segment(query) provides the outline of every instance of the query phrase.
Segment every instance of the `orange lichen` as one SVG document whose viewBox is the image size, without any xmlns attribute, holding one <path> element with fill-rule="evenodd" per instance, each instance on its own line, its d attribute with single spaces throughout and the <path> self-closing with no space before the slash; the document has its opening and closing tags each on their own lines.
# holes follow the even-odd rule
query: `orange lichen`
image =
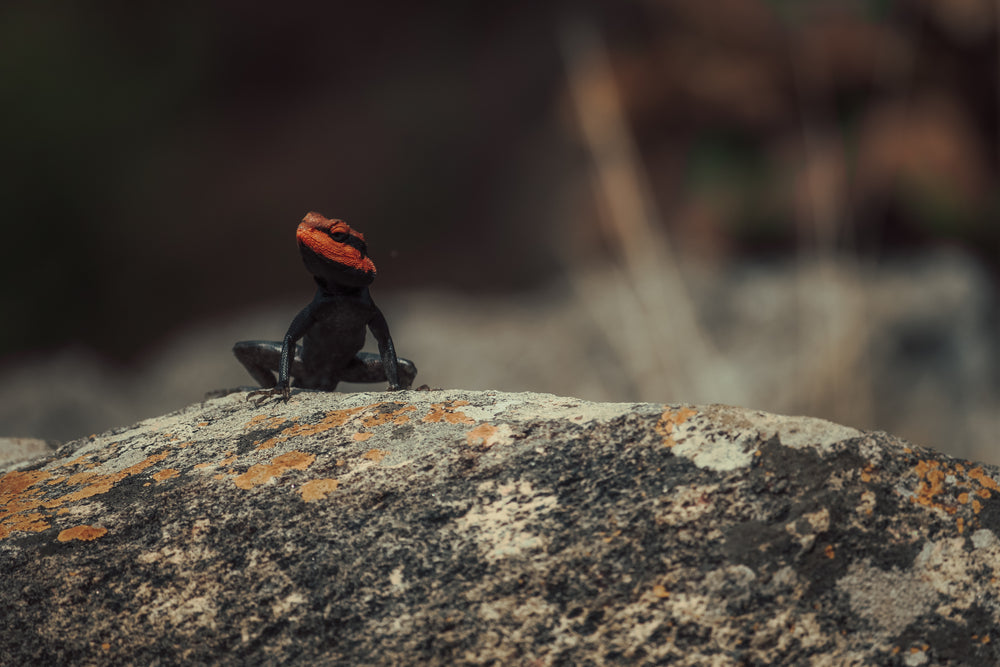
<svg viewBox="0 0 1000 667">
<path fill-rule="evenodd" d="M 68 485 L 79 486 L 99 476 L 95 473 L 90 471 L 90 465 L 88 469 L 73 474 L 67 477 L 66 484 Z"/>
<path fill-rule="evenodd" d="M 82 465 L 86 462 L 90 455 L 81 455 L 75 459 L 66 463 L 61 465 L 60 467 L 68 467 Z"/>
<path fill-rule="evenodd" d="M 16 471 L 10 472 L 0 478 L 0 506 L 5 507 L 24 491 L 38 483 L 50 477 L 50 473 L 43 470 L 28 470 L 24 472 L 20 472 Z M 4 515 L 0 513 L 0 518 Z"/>
<path fill-rule="evenodd" d="M 366 432 L 359 432 L 352 435 L 352 440 L 360 442 L 367 440 L 374 434 Z"/>
<path fill-rule="evenodd" d="M 832 559 L 835 557 L 835 551 L 833 546 L 828 544 L 824 549 L 824 553 L 827 558 Z"/>
<path fill-rule="evenodd" d="M 289 428 L 284 431 L 290 437 L 294 435 L 314 435 L 338 426 L 342 426 L 358 413 L 370 406 L 364 406 L 359 408 L 348 408 L 344 410 L 332 410 L 327 413 L 325 417 L 314 424 L 298 424 Z"/>
<path fill-rule="evenodd" d="M 271 463 L 257 464 L 251 467 L 247 472 L 237 476 L 234 481 L 237 487 L 244 489 L 249 489 L 265 483 L 289 470 L 295 469 L 304 470 L 310 466 L 316 459 L 315 455 L 297 451 L 291 451 L 274 458 Z"/>
<path fill-rule="evenodd" d="M 367 428 L 371 428 L 391 422 L 398 425 L 403 424 L 409 421 L 409 416 L 404 413 L 415 411 L 416 407 L 413 405 L 406 405 L 396 410 L 363 416 L 360 421 L 363 426 Z M 370 407 L 378 407 L 377 405 Z"/>
<path fill-rule="evenodd" d="M 661 416 L 655 427 L 655 432 L 663 438 L 664 445 L 668 447 L 673 447 L 676 443 L 673 439 L 672 435 L 675 427 L 685 422 L 691 417 L 697 414 L 697 411 L 689 408 L 684 408 L 674 411 L 667 407 Z"/>
<path fill-rule="evenodd" d="M 353 419 L 358 418 L 362 427 L 370 429 L 387 423 L 404 424 L 411 418 L 405 413 L 417 410 L 414 405 L 406 405 L 387 412 L 378 412 L 377 409 L 386 403 L 377 403 L 369 405 L 330 411 L 317 423 L 292 423 L 274 436 L 257 444 L 256 449 L 261 450 L 269 449 L 296 436 L 309 436 L 324 432 L 332 428 L 343 426 Z M 286 420 L 279 418 L 272 418 L 265 415 L 258 415 L 245 424 L 245 428 L 264 424 L 274 429 Z M 354 434 L 354 440 L 362 440 L 370 435 Z M 375 409 L 375 413 L 367 414 Z"/>
<path fill-rule="evenodd" d="M 473 446 L 493 446 L 499 439 L 499 430 L 495 425 L 484 423 L 467 432 L 466 436 L 468 445 Z"/>
<path fill-rule="evenodd" d="M 79 473 L 70 477 L 67 483 L 82 484 L 89 482 L 88 486 L 44 503 L 44 507 L 55 507 L 62 504 L 106 493 L 119 482 L 133 475 L 138 474 L 156 463 L 165 459 L 169 454 L 169 450 L 164 450 L 163 452 L 149 456 L 144 460 L 115 473 L 104 475 L 93 473 Z"/>
<path fill-rule="evenodd" d="M 116 482 L 125 478 L 121 477 L 116 479 L 115 476 L 107 476 L 92 484 L 73 492 L 52 500 L 46 501 L 43 505 L 48 508 L 56 507 L 67 502 L 72 502 L 98 495 L 106 493 L 113 487 Z"/>
<path fill-rule="evenodd" d="M 179 471 L 175 469 L 171 468 L 167 468 L 157 472 L 152 475 L 152 478 L 158 483 L 177 476 L 179 475 Z"/>
<path fill-rule="evenodd" d="M 214 467 L 221 467 L 231 465 L 237 461 L 238 457 L 239 456 L 233 455 L 218 461 L 208 461 L 200 463 L 194 465 L 193 468 L 199 470 Z M 230 455 L 230 452 L 225 453 Z"/>
<path fill-rule="evenodd" d="M 62 505 L 108 492 L 119 482 L 128 477 L 139 473 L 169 456 L 169 449 L 160 453 L 152 455 L 140 462 L 115 473 L 101 474 L 90 470 L 99 464 L 87 461 L 89 455 L 79 457 L 70 462 L 55 466 L 59 468 L 83 466 L 88 469 L 66 476 L 52 477 L 48 471 L 32 471 L 13 473 L 0 477 L 0 540 L 15 531 L 40 531 L 49 528 L 48 518 L 53 514 L 63 513 Z M 41 488 L 34 486 L 44 480 L 46 487 L 60 484 L 82 487 L 56 498 L 44 499 Z"/>
<path fill-rule="evenodd" d="M 51 526 L 44 515 L 36 512 L 26 514 L 20 513 L 6 518 L 0 525 L 0 539 L 5 538 L 15 531 L 32 532 L 39 532 L 47 529 Z"/>
<path fill-rule="evenodd" d="M 473 424 L 476 422 L 467 416 L 462 412 L 455 409 L 462 406 L 469 405 L 468 401 L 457 400 L 449 402 L 431 404 L 431 411 L 421 420 L 426 423 L 431 423 L 444 422 L 454 424 L 462 423 L 467 424 Z"/>
<path fill-rule="evenodd" d="M 304 501 L 309 502 L 325 499 L 327 495 L 336 489 L 339 484 L 338 480 L 330 478 L 325 478 L 321 479 L 315 479 L 303 484 L 299 491 Z"/>
<path fill-rule="evenodd" d="M 387 450 L 371 449 L 361 456 L 366 460 L 370 460 L 377 463 L 382 461 L 382 460 L 391 453 Z"/>
<path fill-rule="evenodd" d="M 934 460 L 920 460 L 917 465 L 915 471 L 921 480 L 914 496 L 914 501 L 925 506 L 936 507 L 950 513 L 954 513 L 957 508 L 941 503 L 935 499 L 944 492 L 944 484 L 947 474 L 941 467 L 941 462 Z"/>
<path fill-rule="evenodd" d="M 965 465 L 958 463 L 951 465 L 934 460 L 919 460 L 914 469 L 919 481 L 916 491 L 911 498 L 912 502 L 944 511 L 950 514 L 956 514 L 961 509 L 966 515 L 956 517 L 956 528 L 961 535 L 967 526 L 974 528 L 978 525 L 977 515 L 983 510 L 983 501 L 992 498 L 993 491 L 1000 490 L 1000 485 L 977 466 L 967 470 Z M 964 510 L 963 506 L 971 508 L 971 514 Z M 946 502 L 953 497 L 954 501 Z"/>
<path fill-rule="evenodd" d="M 652 591 L 654 596 L 658 598 L 666 598 L 670 596 L 669 590 L 668 592 L 663 585 L 658 584 L 654 585 Z"/>
<path fill-rule="evenodd" d="M 244 424 L 244 429 L 248 429 L 255 426 L 262 425 L 266 428 L 277 428 L 288 420 L 279 416 L 273 416 L 266 414 L 261 414 L 254 417 Z"/>
<path fill-rule="evenodd" d="M 269 449 L 280 443 L 288 440 L 293 437 L 314 435 L 345 424 L 358 413 L 372 406 L 363 406 L 361 407 L 329 411 L 325 417 L 315 424 L 294 424 L 286 428 L 275 436 L 257 445 L 258 450 Z"/>
<path fill-rule="evenodd" d="M 986 474 L 981 467 L 976 467 L 969 471 L 968 476 L 977 481 L 983 487 L 990 490 L 1000 492 L 1000 485 L 991 477 Z"/>
<path fill-rule="evenodd" d="M 103 536 L 108 532 L 106 528 L 95 526 L 83 525 L 79 525 L 61 531 L 57 537 L 57 541 L 64 542 L 73 540 L 90 541 L 97 539 Z"/>
</svg>

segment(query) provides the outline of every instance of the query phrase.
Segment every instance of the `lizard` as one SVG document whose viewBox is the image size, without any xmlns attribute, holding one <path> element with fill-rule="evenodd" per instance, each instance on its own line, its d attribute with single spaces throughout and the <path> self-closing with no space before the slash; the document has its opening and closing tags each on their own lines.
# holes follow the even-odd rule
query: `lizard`
<svg viewBox="0 0 1000 667">
<path fill-rule="evenodd" d="M 386 319 L 371 297 L 369 287 L 376 275 L 376 267 L 369 256 L 364 236 L 342 220 L 325 218 L 322 214 L 310 212 L 303 218 L 296 231 L 296 238 L 305 267 L 312 275 L 318 287 L 313 300 L 294 317 L 282 341 L 249 340 L 236 342 L 232 352 L 263 389 L 248 394 L 248 399 L 263 400 L 276 395 L 287 401 L 290 395 L 290 378 L 294 377 L 296 387 L 333 391 L 340 382 L 374 382 L 387 381 L 389 390 L 407 389 L 411 386 L 418 370 L 412 361 L 397 357 Z M 379 355 L 361 352 L 368 328 L 378 343 Z"/>
</svg>

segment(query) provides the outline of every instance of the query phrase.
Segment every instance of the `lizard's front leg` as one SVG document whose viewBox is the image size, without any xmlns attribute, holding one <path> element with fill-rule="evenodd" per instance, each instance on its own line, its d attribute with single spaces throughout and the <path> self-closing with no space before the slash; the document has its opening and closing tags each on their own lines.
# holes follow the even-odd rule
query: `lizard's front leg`
<svg viewBox="0 0 1000 667">
<path fill-rule="evenodd" d="M 281 343 L 269 343 L 265 347 L 265 351 L 257 353 L 268 358 L 267 372 L 269 383 L 261 383 L 264 389 L 249 393 L 247 399 L 253 399 L 258 403 L 272 396 L 279 396 L 286 401 L 290 398 L 290 378 L 293 373 L 293 360 L 297 366 L 294 374 L 301 375 L 303 366 L 297 343 L 314 322 L 312 303 L 297 314 L 293 320 Z M 251 373 L 256 379 L 265 379 L 263 372 L 259 378 L 251 369 Z M 278 375 L 277 381 L 274 380 L 273 373 L 276 367 Z"/>
<path fill-rule="evenodd" d="M 416 367 L 411 362 L 407 362 L 412 370 L 412 376 L 401 384 L 399 361 L 396 355 L 392 339 L 384 316 L 379 308 L 373 304 L 374 313 L 368 324 L 369 328 L 377 341 L 381 360 L 380 368 L 388 382 L 390 391 L 408 388 L 412 384 L 413 378 L 416 374 Z"/>
</svg>

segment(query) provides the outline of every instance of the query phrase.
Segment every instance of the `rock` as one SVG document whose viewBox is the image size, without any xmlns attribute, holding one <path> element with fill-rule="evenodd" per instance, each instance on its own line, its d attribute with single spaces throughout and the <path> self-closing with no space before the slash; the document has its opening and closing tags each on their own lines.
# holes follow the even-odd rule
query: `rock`
<svg viewBox="0 0 1000 667">
<path fill-rule="evenodd" d="M 239 392 L 64 446 L 48 457 L 0 469 L 0 620 L 0 664 L 108 664 L 332 664 L 1000 664 L 1000 470 L 922 450 L 884 433 L 863 432 L 816 419 L 780 416 L 733 407 L 593 403 L 548 395 L 458 391 L 348 394 L 297 391 L 290 402 L 254 406 Z"/>
<path fill-rule="evenodd" d="M 44 455 L 55 449 L 56 443 L 36 438 L 22 438 L 0 437 L 0 465 L 14 463 Z"/>
</svg>

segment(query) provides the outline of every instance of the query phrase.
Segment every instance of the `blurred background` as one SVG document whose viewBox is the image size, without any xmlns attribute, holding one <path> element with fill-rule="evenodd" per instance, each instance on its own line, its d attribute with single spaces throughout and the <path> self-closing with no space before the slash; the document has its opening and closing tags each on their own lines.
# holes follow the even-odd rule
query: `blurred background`
<svg viewBox="0 0 1000 667">
<path fill-rule="evenodd" d="M 252 384 L 229 350 L 234 340 L 279 337 L 314 290 L 294 244 L 294 228 L 307 210 L 345 219 L 365 234 L 380 273 L 372 294 L 386 312 L 399 353 L 418 364 L 417 385 L 544 391 L 596 400 L 734 404 L 888 431 L 956 455 L 1000 463 L 1000 224 L 1000 3 L 989 0 L 655 0 L 606 3 L 312 3 L 176 2 L 163 5 L 11 0 L 0 5 L 0 291 L 0 436 L 68 440 L 183 407 L 211 390 Z"/>
</svg>

